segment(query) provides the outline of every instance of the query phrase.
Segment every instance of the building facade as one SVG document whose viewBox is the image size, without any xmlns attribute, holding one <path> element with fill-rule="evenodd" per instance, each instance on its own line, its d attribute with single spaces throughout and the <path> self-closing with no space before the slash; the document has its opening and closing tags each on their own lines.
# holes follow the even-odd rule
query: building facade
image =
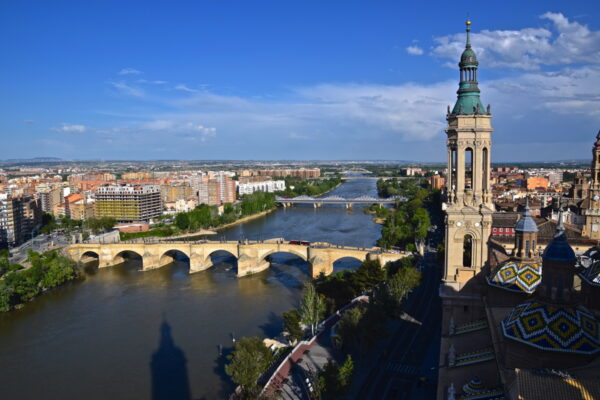
<svg viewBox="0 0 600 400">
<path fill-rule="evenodd" d="M 158 217 L 162 214 L 162 204 L 160 187 L 156 185 L 125 185 L 127 184 L 113 185 L 108 185 L 100 186 L 96 194 L 95 213 L 96 217 L 100 218 L 105 217 L 111 217 L 120 222 L 149 221 L 150 219 Z"/>
<path fill-rule="evenodd" d="M 587 201 L 581 213 L 585 216 L 585 223 L 582 234 L 587 237 L 594 240 L 600 239 L 600 130 L 596 137 L 596 141 L 593 147 L 592 152 L 593 156 L 591 168 L 591 181 L 587 195 Z"/>
<path fill-rule="evenodd" d="M 270 180 L 268 181 L 263 181 L 243 183 L 238 183 L 238 191 L 239 195 L 244 195 L 251 194 L 257 191 L 273 193 L 277 191 L 281 191 L 285 190 L 285 181 L 274 181 Z"/>
</svg>

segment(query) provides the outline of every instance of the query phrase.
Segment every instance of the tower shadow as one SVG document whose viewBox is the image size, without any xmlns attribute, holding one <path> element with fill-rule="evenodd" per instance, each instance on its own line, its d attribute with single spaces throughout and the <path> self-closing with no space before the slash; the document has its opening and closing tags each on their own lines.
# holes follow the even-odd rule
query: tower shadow
<svg viewBox="0 0 600 400">
<path fill-rule="evenodd" d="M 171 328 L 165 319 L 160 328 L 160 337 L 159 348 L 152 355 L 150 364 L 152 383 L 152 400 L 191 400 L 191 396 L 187 368 L 187 362 L 184 352 L 176 346 L 171 335 Z"/>
</svg>

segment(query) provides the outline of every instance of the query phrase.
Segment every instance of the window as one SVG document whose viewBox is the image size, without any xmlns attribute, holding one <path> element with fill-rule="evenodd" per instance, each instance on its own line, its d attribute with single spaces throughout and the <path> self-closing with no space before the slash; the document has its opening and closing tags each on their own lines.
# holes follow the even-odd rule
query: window
<svg viewBox="0 0 600 400">
<path fill-rule="evenodd" d="M 472 189 L 473 187 L 473 181 L 472 183 L 473 175 L 473 151 L 470 147 L 465 150 L 465 166 L 464 179 L 465 189 Z"/>
<path fill-rule="evenodd" d="M 471 267 L 472 265 L 472 248 L 473 244 L 472 243 L 473 239 L 472 236 L 468 234 L 464 236 L 463 243 L 463 266 L 466 267 Z"/>
</svg>

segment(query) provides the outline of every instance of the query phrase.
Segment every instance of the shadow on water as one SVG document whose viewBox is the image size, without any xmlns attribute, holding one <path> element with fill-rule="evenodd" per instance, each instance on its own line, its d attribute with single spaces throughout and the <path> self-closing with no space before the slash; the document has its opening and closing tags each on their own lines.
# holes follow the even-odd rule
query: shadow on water
<svg viewBox="0 0 600 400">
<path fill-rule="evenodd" d="M 283 320 L 282 316 L 275 313 L 271 311 L 268 316 L 267 322 L 259 326 L 266 338 L 267 337 L 275 337 L 280 334 L 283 329 Z"/>
<path fill-rule="evenodd" d="M 215 360 L 213 371 L 216 375 L 220 377 L 220 385 L 217 394 L 218 398 L 227 399 L 234 391 L 236 386 L 231 379 L 225 372 L 225 367 L 228 363 L 228 356 L 232 354 L 234 350 L 234 346 L 227 347 L 217 347 L 216 351 L 218 355 Z"/>
<path fill-rule="evenodd" d="M 152 400 L 191 400 L 190 386 L 188 378 L 187 365 L 187 360 L 183 351 L 176 346 L 171 335 L 171 328 L 165 319 L 160 328 L 160 337 L 159 348 L 152 355 L 150 364 L 152 384 Z"/>
</svg>

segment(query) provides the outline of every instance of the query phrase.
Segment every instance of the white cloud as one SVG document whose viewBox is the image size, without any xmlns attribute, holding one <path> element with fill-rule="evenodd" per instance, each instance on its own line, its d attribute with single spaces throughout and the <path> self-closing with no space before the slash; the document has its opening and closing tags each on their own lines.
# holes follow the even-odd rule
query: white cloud
<svg viewBox="0 0 600 400">
<path fill-rule="evenodd" d="M 179 84 L 175 86 L 174 89 L 183 91 L 193 93 L 197 93 L 198 91 L 198 90 L 190 88 L 187 86 L 183 84 Z"/>
<path fill-rule="evenodd" d="M 407 53 L 413 55 L 421 55 L 424 53 L 423 49 L 416 45 L 412 45 L 407 47 L 406 48 Z"/>
<path fill-rule="evenodd" d="M 569 65 L 581 63 L 600 64 L 600 31 L 592 31 L 588 27 L 577 22 L 572 22 L 561 13 L 547 12 L 539 17 L 551 22 L 550 27 L 524 28 L 520 30 L 483 30 L 472 34 L 472 42 L 481 64 L 491 68 L 513 68 L 527 70 L 537 70 L 545 66 Z M 432 54 L 438 57 L 450 59 L 454 66 L 465 46 L 465 33 L 460 33 L 436 38 Z"/>
<path fill-rule="evenodd" d="M 32 119 L 27 119 L 23 120 L 24 123 L 29 125 L 34 124 L 35 124 L 36 121 Z"/>
<path fill-rule="evenodd" d="M 64 132 L 81 133 L 85 132 L 87 129 L 86 125 L 76 124 L 63 123 L 58 127 L 53 128 L 53 130 L 60 132 Z"/>
<path fill-rule="evenodd" d="M 138 83 L 144 83 L 156 85 L 163 85 L 168 83 L 167 81 L 161 80 L 153 80 L 139 79 L 135 81 Z"/>
<path fill-rule="evenodd" d="M 123 81 L 119 81 L 117 82 L 110 82 L 110 84 L 122 94 L 129 96 L 136 97 L 144 97 L 145 93 L 142 89 L 132 86 Z"/>
<path fill-rule="evenodd" d="M 136 69 L 132 68 L 122 68 L 118 73 L 118 75 L 137 75 L 142 74 L 142 72 Z"/>
</svg>

